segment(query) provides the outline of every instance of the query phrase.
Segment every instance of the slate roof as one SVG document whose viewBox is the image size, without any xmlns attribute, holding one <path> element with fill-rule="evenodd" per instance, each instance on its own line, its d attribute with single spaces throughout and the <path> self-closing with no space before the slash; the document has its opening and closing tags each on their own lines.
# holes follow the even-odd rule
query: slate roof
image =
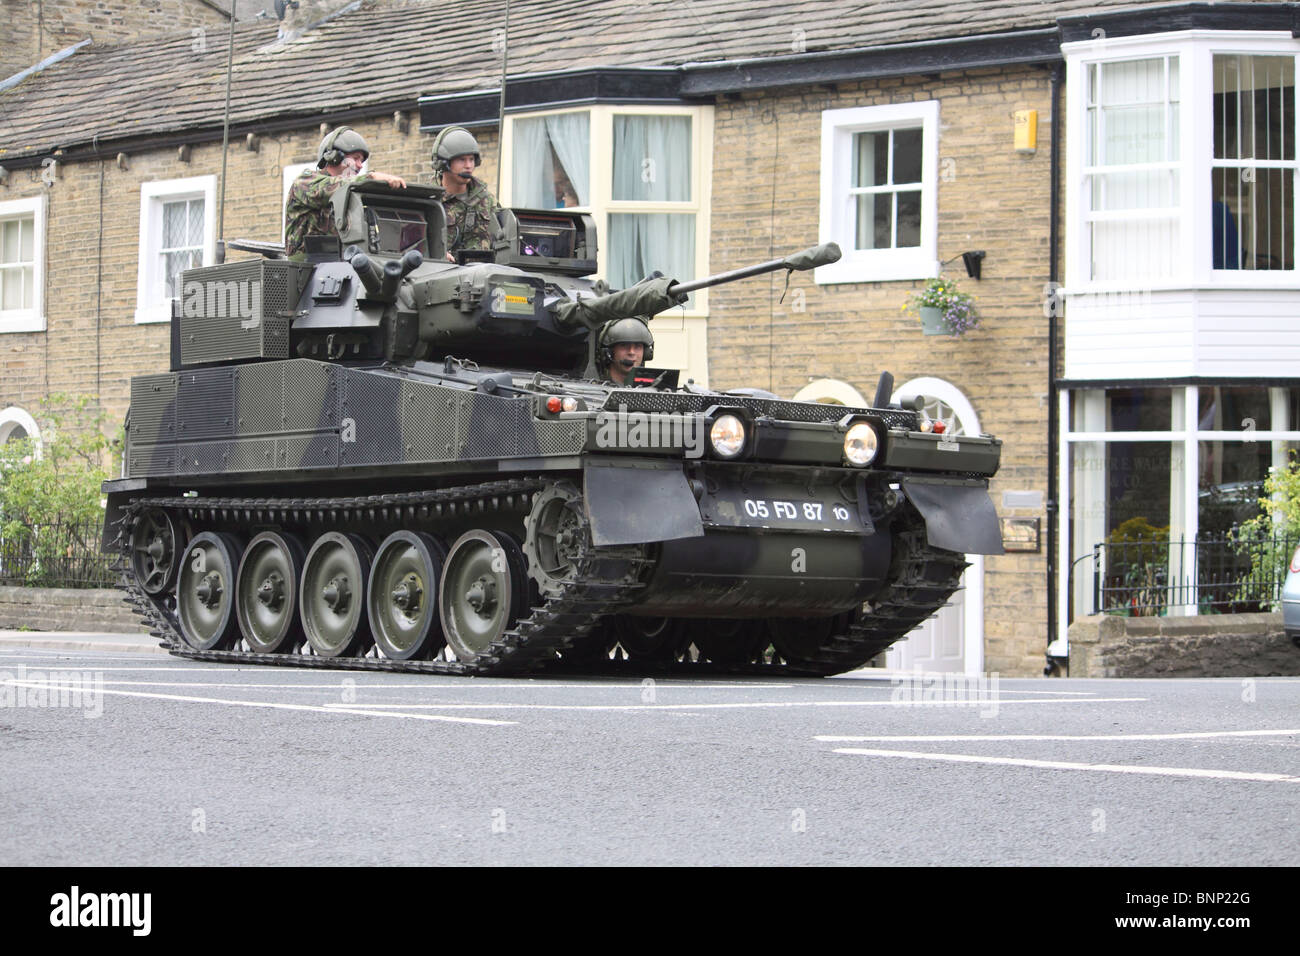
<svg viewBox="0 0 1300 956">
<path fill-rule="evenodd" d="M 1059 18 L 1104 10 L 1169 6 L 1128 0 L 847 0 L 843 3 L 813 0 L 511 0 L 509 69 L 512 76 L 597 66 L 666 66 L 791 55 L 799 42 L 812 53 L 1048 28 Z M 240 22 L 236 27 L 231 114 L 233 126 L 292 117 L 303 121 L 362 107 L 412 109 L 418 95 L 493 89 L 499 85 L 500 56 L 492 48 L 494 32 L 504 27 L 504 0 L 473 0 L 471 16 L 443 0 L 362 0 L 356 6 L 291 41 L 277 42 L 275 21 Z M 90 143 L 97 134 L 101 142 L 220 127 L 224 103 L 227 36 L 224 29 L 207 31 L 202 43 L 188 32 L 110 44 L 88 44 L 71 56 L 0 93 L 0 162 Z"/>
</svg>

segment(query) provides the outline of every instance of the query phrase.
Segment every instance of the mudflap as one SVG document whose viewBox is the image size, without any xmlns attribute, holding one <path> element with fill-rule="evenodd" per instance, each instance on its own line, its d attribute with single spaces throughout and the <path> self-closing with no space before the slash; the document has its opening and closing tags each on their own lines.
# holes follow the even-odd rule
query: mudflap
<svg viewBox="0 0 1300 956">
<path fill-rule="evenodd" d="M 909 478 L 902 479 L 902 489 L 925 519 L 928 543 L 934 547 L 956 552 L 995 555 L 1003 554 L 999 521 L 985 484 L 977 481 L 947 480 L 936 478 Z"/>
<path fill-rule="evenodd" d="M 698 504 L 679 462 L 638 459 L 618 462 L 589 462 L 584 470 L 584 496 L 594 544 L 599 547 L 703 537 L 704 531 Z"/>
<path fill-rule="evenodd" d="M 106 498 L 106 512 L 101 535 L 101 551 L 106 554 L 115 554 L 118 550 L 117 542 L 118 526 L 125 512 L 125 507 L 134 492 L 138 492 L 147 489 L 147 480 L 140 478 L 110 479 L 103 482 L 101 488 Z"/>
</svg>

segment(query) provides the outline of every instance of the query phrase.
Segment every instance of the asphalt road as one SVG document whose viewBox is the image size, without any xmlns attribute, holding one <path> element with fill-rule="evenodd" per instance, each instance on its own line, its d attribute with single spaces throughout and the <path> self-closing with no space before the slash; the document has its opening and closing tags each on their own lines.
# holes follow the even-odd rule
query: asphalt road
<svg viewBox="0 0 1300 956">
<path fill-rule="evenodd" d="M 1025 679 L 946 687 L 909 677 L 856 675 L 822 680 L 459 679 L 208 665 L 152 654 L 0 646 L 0 863 L 13 865 L 460 864 L 1287 865 L 1300 861 L 1300 679 L 1114 680 Z"/>
</svg>

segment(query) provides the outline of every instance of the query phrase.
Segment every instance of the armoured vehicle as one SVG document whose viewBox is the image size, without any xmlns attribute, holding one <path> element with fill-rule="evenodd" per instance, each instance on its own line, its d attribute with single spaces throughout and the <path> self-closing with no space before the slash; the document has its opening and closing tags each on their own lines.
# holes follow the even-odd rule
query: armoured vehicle
<svg viewBox="0 0 1300 956">
<path fill-rule="evenodd" d="M 958 584 L 966 553 L 1000 553 L 998 527 L 986 484 L 998 467 L 1001 443 L 993 437 L 943 435 L 913 409 L 890 405 L 891 377 L 885 372 L 871 408 L 786 401 L 759 390 L 711 391 L 668 372 L 638 370 L 621 387 L 600 379 L 595 330 L 611 319 L 666 311 L 696 288 L 777 269 L 806 269 L 839 256 L 832 245 L 686 284 L 657 275 L 617 293 L 595 280 L 596 232 L 590 216 L 561 210 L 506 210 L 494 250 L 448 261 L 439 189 L 362 184 L 344 186 L 334 196 L 339 239 L 320 237 L 305 263 L 287 260 L 276 246 L 231 244 L 264 255 L 184 272 L 172 319 L 171 370 L 132 379 L 122 479 L 110 481 L 104 547 L 119 553 L 127 597 L 173 653 L 196 659 L 472 674 L 629 667 L 827 675 L 860 666 L 945 604 Z"/>
</svg>

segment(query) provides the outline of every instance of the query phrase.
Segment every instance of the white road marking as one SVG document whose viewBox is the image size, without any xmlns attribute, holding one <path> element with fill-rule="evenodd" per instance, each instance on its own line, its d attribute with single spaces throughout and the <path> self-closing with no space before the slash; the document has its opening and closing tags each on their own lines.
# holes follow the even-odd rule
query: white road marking
<svg viewBox="0 0 1300 956">
<path fill-rule="evenodd" d="M 847 748 L 838 748 L 833 752 L 846 755 L 887 757 L 945 762 L 969 763 L 1045 769 L 1058 769 L 1127 774 L 1218 779 L 1246 781 L 1300 783 L 1300 777 L 1281 774 L 1134 765 L 1093 764 L 1005 757 L 989 757 L 965 754 L 953 754 Z"/>
<path fill-rule="evenodd" d="M 541 681 L 535 683 L 501 682 L 497 678 L 488 683 L 465 679 L 463 683 L 436 683 L 432 682 L 353 684 L 354 689 L 449 689 L 460 690 L 474 688 L 511 690 L 566 689 L 605 689 L 642 691 L 643 684 L 616 684 L 602 683 L 580 684 L 553 684 Z M 224 683 L 198 681 L 158 681 L 104 680 L 105 686 L 196 687 L 218 689 L 317 689 L 339 690 L 342 685 L 339 681 L 324 683 Z M 656 686 L 661 689 L 665 687 L 709 690 L 756 689 L 756 685 L 672 684 L 657 682 Z M 32 669 L 44 672 L 101 672 L 107 668 L 53 668 L 41 667 Z M 792 685 L 777 685 L 763 684 L 760 689 L 787 688 Z"/>
<path fill-rule="evenodd" d="M 108 695 L 198 703 L 217 704 L 227 706 L 246 707 L 337 714 L 349 714 L 376 717 L 387 717 L 496 726 L 515 725 L 517 721 L 509 721 L 427 714 L 416 714 L 388 711 L 380 711 L 363 707 L 326 706 L 243 700 L 104 689 L 95 692 Z M 9 679 L 0 683 L 26 687 L 60 686 L 52 681 L 19 680 Z"/>
<path fill-rule="evenodd" d="M 816 735 L 814 739 L 823 742 L 957 742 L 1032 741 L 1139 741 L 1203 739 L 1229 737 L 1281 736 L 1300 734 L 1300 729 L 1277 729 L 1273 730 L 1257 730 L 1190 732 L 1158 734 L 1072 735 L 918 735 L 896 736 L 854 736 Z"/>
<path fill-rule="evenodd" d="M 491 710 L 509 709 L 583 711 L 643 711 L 733 709 L 768 709 L 834 707 L 913 707 L 919 709 L 953 709 L 959 707 L 976 710 L 995 702 L 1000 706 L 1026 704 L 1143 702 L 1148 698 L 1103 698 L 1047 700 L 981 701 L 924 704 L 908 701 L 871 700 L 867 701 L 814 701 L 654 704 L 623 705 L 569 704 L 491 704 L 437 703 L 421 704 L 379 703 L 366 705 L 372 708 Z"/>
</svg>

